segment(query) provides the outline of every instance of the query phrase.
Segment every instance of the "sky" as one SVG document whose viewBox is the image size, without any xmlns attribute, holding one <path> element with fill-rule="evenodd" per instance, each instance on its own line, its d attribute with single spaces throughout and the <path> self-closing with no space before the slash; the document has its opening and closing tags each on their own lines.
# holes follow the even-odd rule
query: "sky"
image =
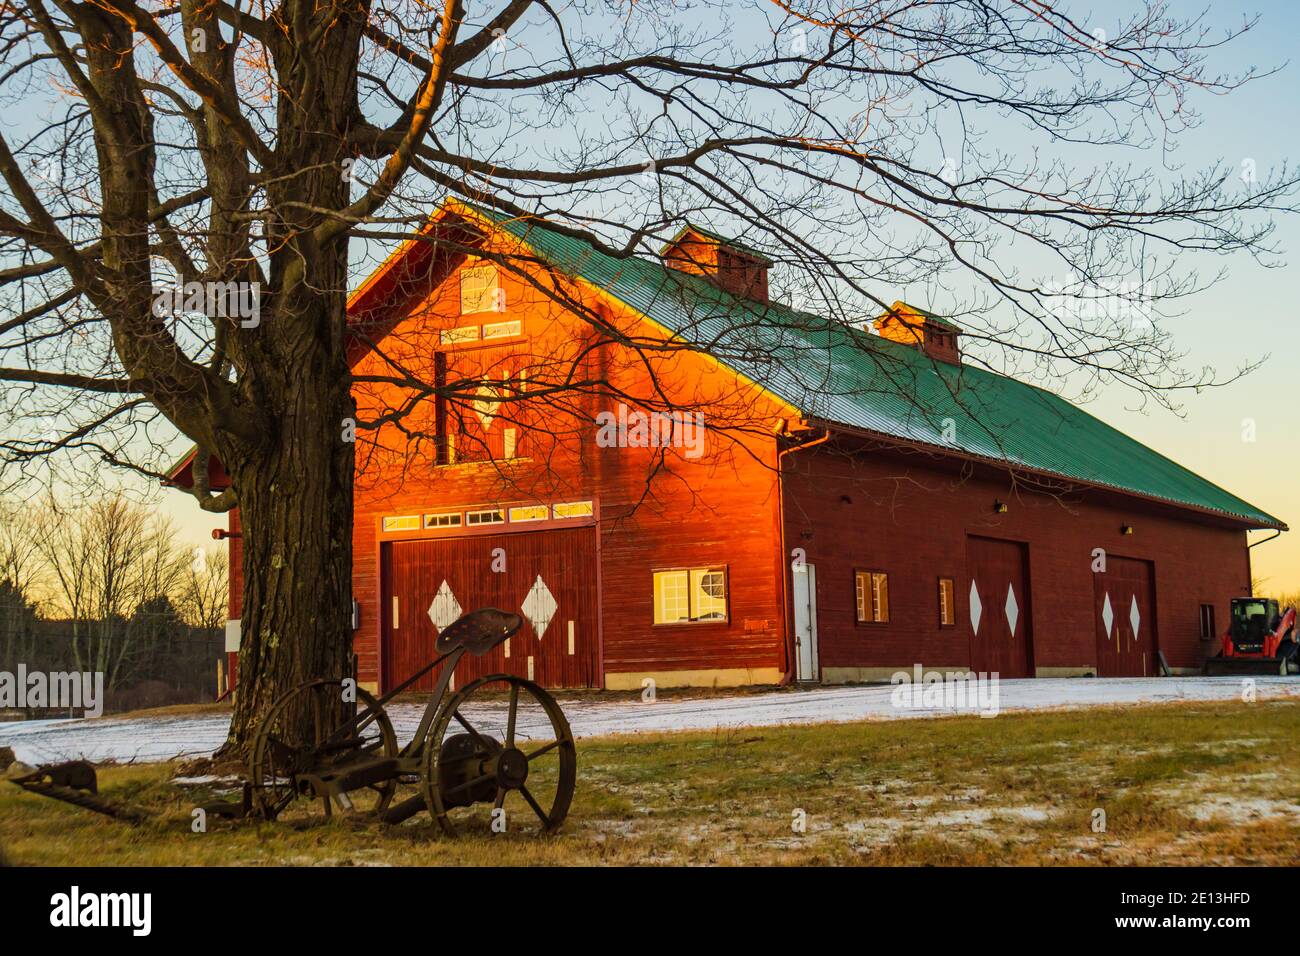
<svg viewBox="0 0 1300 956">
<path fill-rule="evenodd" d="M 1300 216 L 1279 219 L 1275 241 L 1285 250 L 1280 263 L 1270 270 L 1243 256 L 1226 260 L 1227 278 L 1188 302 L 1185 315 L 1167 325 L 1191 368 L 1210 365 L 1225 373 L 1268 356 L 1262 367 L 1244 379 L 1223 387 L 1181 397 L 1181 415 L 1152 406 L 1140 409 L 1133 393 L 1111 388 L 1084 406 L 1090 413 L 1299 529 L 1252 550 L 1256 587 L 1267 593 L 1300 593 L 1300 319 L 1297 292 L 1300 287 Z M 1228 97 L 1202 96 L 1196 104 L 1204 119 L 1201 127 L 1183 134 L 1176 160 L 1186 168 L 1198 168 L 1221 160 L 1236 166 L 1253 159 L 1261 175 L 1287 160 L 1300 161 L 1300 65 L 1294 62 L 1300 28 L 1300 4 L 1274 0 L 1246 7 L 1233 3 L 1208 7 L 1207 22 L 1229 27 L 1253 10 L 1262 16 L 1260 26 L 1235 42 L 1214 64 L 1221 69 L 1280 68 L 1276 75 L 1258 80 Z M 160 509 L 172 516 L 189 544 L 211 544 L 210 531 L 225 519 L 201 512 L 191 498 L 173 492 L 163 498 Z M 1172 0 L 1172 16 L 1194 15 L 1205 8 L 1201 3 Z M 1104 27 L 1106 12 L 1124 6 L 1116 1 L 1088 6 Z M 1269 538 L 1273 532 L 1254 532 L 1251 541 Z"/>
</svg>

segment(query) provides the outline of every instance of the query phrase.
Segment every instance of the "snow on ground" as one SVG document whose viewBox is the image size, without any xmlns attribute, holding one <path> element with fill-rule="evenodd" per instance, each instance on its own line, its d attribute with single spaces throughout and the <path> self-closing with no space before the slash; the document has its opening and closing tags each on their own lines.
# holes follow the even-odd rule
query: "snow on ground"
<svg viewBox="0 0 1300 956">
<path fill-rule="evenodd" d="M 561 700 L 562 705 L 576 737 L 726 728 L 930 717 L 956 713 L 954 708 L 898 709 L 892 704 L 889 684 L 780 690 L 768 693 L 643 701 L 637 700 Z M 0 746 L 12 746 L 18 759 L 32 765 L 74 759 L 152 762 L 209 754 L 225 740 L 228 715 L 207 715 L 0 722 Z M 1002 712 L 1126 704 L 1241 699 L 1242 677 L 1217 677 L 1084 679 L 1029 679 L 1000 681 L 999 704 Z M 1255 676 L 1259 700 L 1300 697 L 1300 678 Z M 404 743 L 415 731 L 424 706 L 402 702 L 389 708 L 399 741 Z M 482 712 L 490 723 L 504 714 L 504 703 L 490 705 Z M 539 734 L 540 727 L 520 713 L 521 734 Z"/>
</svg>

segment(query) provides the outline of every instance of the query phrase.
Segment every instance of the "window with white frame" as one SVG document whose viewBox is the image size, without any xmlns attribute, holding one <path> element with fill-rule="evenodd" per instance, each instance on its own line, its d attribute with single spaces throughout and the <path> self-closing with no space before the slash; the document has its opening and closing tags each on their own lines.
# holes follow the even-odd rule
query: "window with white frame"
<svg viewBox="0 0 1300 956">
<path fill-rule="evenodd" d="M 497 524 L 506 522 L 503 512 L 499 509 L 490 509 L 486 510 L 466 512 L 466 518 L 467 524 L 472 526 L 477 525 Z"/>
<path fill-rule="evenodd" d="M 502 297 L 498 282 L 498 271 L 495 265 L 485 264 L 463 268 L 460 273 L 460 286 L 461 314 L 465 315 L 486 312 L 502 312 Z"/>
<path fill-rule="evenodd" d="M 568 519 L 584 517 L 590 517 L 594 515 L 594 506 L 592 501 L 558 503 L 553 506 L 553 514 L 556 519 Z"/>
<path fill-rule="evenodd" d="M 856 618 L 859 623 L 889 623 L 889 586 L 887 573 L 881 571 L 867 570 L 855 572 L 855 590 Z"/>
<path fill-rule="evenodd" d="M 419 515 L 405 515 L 403 516 L 387 516 L 383 518 L 383 530 L 387 532 L 419 530 L 421 526 L 421 519 Z"/>
<path fill-rule="evenodd" d="M 462 524 L 462 515 L 458 512 L 449 512 L 447 513 L 433 513 L 424 515 L 424 528 L 432 528 L 457 527 Z"/>
<path fill-rule="evenodd" d="M 482 327 L 482 339 L 488 339 L 521 336 L 521 320 L 504 322 L 492 323 L 485 323 Z"/>
<path fill-rule="evenodd" d="M 727 620 L 727 575 L 724 567 L 702 567 L 653 571 L 654 611 L 654 624 L 666 624 L 705 622 L 723 622 Z"/>
</svg>

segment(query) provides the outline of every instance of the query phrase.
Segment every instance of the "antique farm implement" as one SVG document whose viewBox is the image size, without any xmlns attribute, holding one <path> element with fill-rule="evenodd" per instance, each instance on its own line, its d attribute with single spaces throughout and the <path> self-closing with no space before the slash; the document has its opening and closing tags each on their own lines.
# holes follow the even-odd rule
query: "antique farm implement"
<svg viewBox="0 0 1300 956">
<path fill-rule="evenodd" d="M 479 657 L 509 638 L 523 624 L 520 616 L 490 608 L 472 612 L 445 628 L 435 641 L 436 658 L 378 700 L 361 688 L 346 696 L 342 680 L 317 680 L 290 690 L 274 704 L 255 737 L 249 779 L 254 807 L 270 820 L 303 803 L 329 816 L 336 807 L 345 812 L 369 812 L 388 823 L 400 823 L 426 808 L 448 834 L 457 832 L 453 810 L 491 807 L 485 829 L 513 828 L 504 814 L 506 799 L 516 794 L 544 833 L 554 830 L 565 818 L 575 789 L 576 751 L 568 722 L 555 699 L 536 683 L 513 675 L 497 674 L 479 678 L 448 695 L 458 661 L 467 653 Z M 400 750 L 385 704 L 442 664 L 430 699 L 412 739 Z M 402 783 L 415 784 L 419 791 L 401 801 L 394 800 Z M 529 785 L 545 762 L 544 795 Z M 521 725 L 521 705 L 534 716 L 527 728 Z M 521 745 L 525 731 L 530 742 L 527 751 Z"/>
<path fill-rule="evenodd" d="M 518 615 L 487 608 L 465 615 L 442 631 L 435 644 L 436 658 L 378 700 L 351 680 L 323 679 L 300 684 L 276 700 L 257 731 L 241 803 L 212 805 L 208 809 L 229 817 L 256 816 L 269 820 L 340 813 L 368 814 L 390 824 L 400 824 L 426 808 L 448 835 L 478 824 L 486 833 L 531 829 L 552 833 L 566 817 L 576 783 L 576 747 L 567 721 L 555 698 L 534 682 L 509 674 L 489 674 L 453 691 L 455 668 L 465 654 L 482 656 L 512 636 L 523 623 Z M 8 779 L 27 790 L 137 823 L 145 814 L 99 799 L 93 766 L 81 762 L 26 769 Z M 385 705 L 440 666 L 434 689 L 411 740 L 401 748 Z M 399 800 L 403 786 L 415 791 Z"/>
</svg>

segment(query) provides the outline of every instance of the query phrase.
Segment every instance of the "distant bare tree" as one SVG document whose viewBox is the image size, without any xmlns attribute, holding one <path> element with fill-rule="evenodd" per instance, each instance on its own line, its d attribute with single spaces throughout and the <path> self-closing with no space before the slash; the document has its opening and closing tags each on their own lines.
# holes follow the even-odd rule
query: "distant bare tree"
<svg viewBox="0 0 1300 956">
<path fill-rule="evenodd" d="M 228 576 L 229 568 L 228 552 L 224 547 L 215 546 L 205 550 L 196 550 L 194 558 L 185 568 L 180 585 L 177 604 L 181 614 L 188 624 L 194 627 L 208 629 L 220 629 L 227 618 L 229 586 Z"/>
<path fill-rule="evenodd" d="M 71 632 L 73 661 L 78 670 L 104 673 L 106 685 L 111 688 L 128 676 L 135 660 L 151 651 L 148 642 L 159 636 L 156 628 L 131 627 L 131 621 L 141 622 L 140 611 L 160 608 L 159 599 L 171 608 L 170 596 L 180 593 L 188 555 L 174 546 L 174 532 L 168 520 L 150 513 L 148 509 L 118 496 L 101 498 L 78 510 L 66 511 L 39 528 L 38 549 L 52 583 L 52 606 L 67 617 Z"/>
</svg>

